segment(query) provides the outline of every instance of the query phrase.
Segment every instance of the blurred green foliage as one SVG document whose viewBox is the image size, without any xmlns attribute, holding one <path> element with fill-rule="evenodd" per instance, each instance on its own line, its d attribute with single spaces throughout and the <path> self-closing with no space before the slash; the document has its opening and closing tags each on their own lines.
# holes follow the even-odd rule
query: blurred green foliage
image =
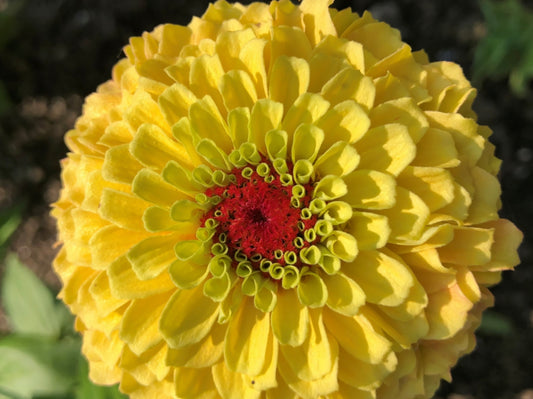
<svg viewBox="0 0 533 399">
<path fill-rule="evenodd" d="M 0 213 L 0 264 L 3 270 L 3 276 L 1 290 L 1 301 L 13 333 L 0 337 L 0 399 L 122 399 L 127 397 L 120 393 L 116 387 L 102 387 L 94 385 L 88 378 L 88 364 L 81 354 L 81 337 L 73 329 L 74 319 L 63 303 L 56 300 L 52 292 L 12 253 L 5 254 L 11 236 L 20 224 L 23 206 L 18 206 Z"/>
<path fill-rule="evenodd" d="M 533 76 L 533 12 L 527 8 L 518 0 L 480 0 L 480 5 L 485 19 L 486 35 L 479 43 L 475 51 L 473 67 L 473 78 L 474 84 L 478 85 L 486 78 L 495 79 L 508 78 L 510 86 L 514 93 L 519 96 L 523 96 L 527 93 L 529 81 Z"/>
<path fill-rule="evenodd" d="M 5 269 L 2 285 L 2 303 L 13 331 L 10 335 L 0 338 L 0 398 L 19 399 L 116 399 L 127 398 L 115 387 L 96 387 L 88 378 L 88 368 L 86 360 L 81 356 L 81 338 L 72 328 L 74 322 L 72 316 L 63 304 L 55 299 L 51 291 L 26 267 L 11 253 L 5 259 Z"/>
</svg>

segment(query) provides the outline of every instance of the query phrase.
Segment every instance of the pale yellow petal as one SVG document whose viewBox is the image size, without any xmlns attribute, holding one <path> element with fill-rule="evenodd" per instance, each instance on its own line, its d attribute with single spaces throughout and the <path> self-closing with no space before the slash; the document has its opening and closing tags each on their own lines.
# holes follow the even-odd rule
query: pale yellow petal
<svg viewBox="0 0 533 399">
<path fill-rule="evenodd" d="M 202 286 L 187 290 L 177 290 L 169 300 L 162 314 L 159 328 L 166 341 L 171 348 L 179 348 L 199 342 L 211 331 L 212 327 L 218 316 L 219 305 L 204 295 Z M 191 311 L 184 311 L 184 309 L 190 309 Z"/>
<path fill-rule="evenodd" d="M 347 194 L 341 199 L 355 208 L 368 209 L 384 209 L 391 208 L 396 203 L 396 181 L 391 175 L 377 171 L 356 169 L 356 170 L 343 178 L 348 188 Z"/>
<path fill-rule="evenodd" d="M 154 346 L 163 339 L 159 331 L 158 326 L 161 313 L 170 296 L 170 293 L 164 293 L 159 295 L 153 295 L 149 297 L 132 301 L 125 313 L 121 323 L 120 332 L 120 337 L 129 347 L 135 354 L 139 355 L 150 348 Z M 143 317 L 139 317 L 142 313 Z"/>
<path fill-rule="evenodd" d="M 220 362 L 211 369 L 215 385 L 222 399 L 259 399 L 260 397 L 261 391 L 255 389 L 247 382 L 242 374 L 231 371 L 224 362 Z"/>
<path fill-rule="evenodd" d="M 301 304 L 294 290 L 280 290 L 277 295 L 277 302 L 276 306 L 272 312 L 271 318 L 272 330 L 276 338 L 280 344 L 285 345 L 298 346 L 302 344 L 307 337 L 309 332 L 309 312 L 307 307 Z"/>
<path fill-rule="evenodd" d="M 397 176 L 409 165 L 416 155 L 416 147 L 405 126 L 397 123 L 389 124 L 372 128 L 354 145 L 360 156 L 359 168 L 368 169 L 385 172 Z"/>
<path fill-rule="evenodd" d="M 328 374 L 337 362 L 337 348 L 332 339 L 328 335 L 324 326 L 321 310 L 311 310 L 310 315 L 309 334 L 306 340 L 300 346 L 280 345 L 280 351 L 281 355 L 280 362 L 280 371 L 289 385 L 291 385 L 291 381 L 287 381 L 287 376 L 294 376 L 299 380 L 312 381 L 323 377 Z"/>
<path fill-rule="evenodd" d="M 176 367 L 201 368 L 208 368 L 219 362 L 223 358 L 224 338 L 226 332 L 227 326 L 215 323 L 210 333 L 203 339 L 199 342 L 175 349 L 169 347 L 165 362 L 170 366 Z"/>
<path fill-rule="evenodd" d="M 175 393 L 179 398 L 186 399 L 220 399 L 220 395 L 218 394 L 210 368 L 194 368 L 176 367 L 174 370 L 174 381 Z"/>
<path fill-rule="evenodd" d="M 376 332 L 374 328 L 367 318 L 361 315 L 357 315 L 352 317 L 346 317 L 330 310 L 324 309 L 324 322 L 329 332 L 337 341 L 339 346 L 358 359 L 371 364 L 377 364 L 383 361 L 390 352 L 392 344 L 388 339 Z"/>
<path fill-rule="evenodd" d="M 228 327 L 228 331 L 225 338 L 224 355 L 227 367 L 235 372 L 250 375 L 258 375 L 263 368 L 265 360 L 264 355 L 267 347 L 268 339 L 270 332 L 270 315 L 256 309 L 251 298 L 244 298 L 239 308 L 230 321 Z"/>
<path fill-rule="evenodd" d="M 363 290 L 366 295 L 367 301 L 388 306 L 393 306 L 398 305 L 404 301 L 414 283 L 412 274 L 408 270 L 407 266 L 398 260 L 378 251 L 361 251 L 355 261 L 343 268 L 344 273 L 358 284 Z"/>
<path fill-rule="evenodd" d="M 365 302 L 366 296 L 362 288 L 352 279 L 341 273 L 338 273 L 331 276 L 325 276 L 323 278 L 328 290 L 328 298 L 326 303 L 330 308 L 339 313 L 348 316 L 352 316 L 357 314 L 359 309 Z"/>
<path fill-rule="evenodd" d="M 118 298 L 126 299 L 147 298 L 151 296 L 168 291 L 175 288 L 168 274 L 163 273 L 149 280 L 140 280 L 134 271 L 130 262 L 126 256 L 121 256 L 109 266 L 107 273 L 109 277 L 111 293 Z"/>
</svg>

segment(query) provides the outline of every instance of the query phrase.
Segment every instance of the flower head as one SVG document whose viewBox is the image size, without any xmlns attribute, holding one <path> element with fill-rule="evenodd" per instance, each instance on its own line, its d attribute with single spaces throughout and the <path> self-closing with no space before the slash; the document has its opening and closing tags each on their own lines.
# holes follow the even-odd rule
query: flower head
<svg viewBox="0 0 533 399">
<path fill-rule="evenodd" d="M 64 285 L 60 295 L 77 316 L 76 327 L 83 335 L 83 351 L 89 361 L 91 378 L 102 385 L 119 382 L 121 390 L 134 398 L 429 398 L 460 356 L 472 350 L 481 312 L 493 302 L 487 287 L 499 281 L 501 272 L 516 265 L 520 233 L 511 222 L 498 218 L 500 187 L 496 176 L 500 163 L 489 140 L 490 128 L 478 125 L 471 107 L 475 92 L 457 65 L 446 62 L 429 63 L 424 52 L 412 52 L 396 30 L 369 15 L 329 9 L 329 0 L 304 0 L 298 7 L 287 0 L 239 5 L 219 0 L 187 26 L 163 25 L 130 41 L 110 80 L 87 98 L 82 115 L 65 139 L 71 151 L 63 163 L 61 195 L 53 210 L 63 245 L 54 266 Z"/>
</svg>

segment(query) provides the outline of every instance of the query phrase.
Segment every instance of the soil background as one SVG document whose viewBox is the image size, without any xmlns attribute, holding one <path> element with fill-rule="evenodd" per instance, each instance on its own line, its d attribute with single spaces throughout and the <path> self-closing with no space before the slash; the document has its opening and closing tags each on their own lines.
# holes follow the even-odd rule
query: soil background
<svg viewBox="0 0 533 399">
<path fill-rule="evenodd" d="M 23 221 L 11 240 L 10 248 L 50 286 L 57 291 L 59 284 L 50 267 L 54 255 L 55 225 L 49 215 L 49 204 L 57 198 L 59 187 L 59 161 L 67 153 L 62 138 L 80 113 L 84 97 L 94 91 L 97 85 L 109 79 L 111 68 L 122 56 L 121 50 L 131 36 L 137 36 L 163 22 L 187 24 L 193 15 L 201 15 L 207 6 L 207 1 L 160 0 L 0 0 L 0 13 L 16 11 L 13 17 L 0 20 L 0 67 L 0 92 L 10 104 L 0 116 L 0 210 L 7 210 L 19 205 L 23 211 Z M 474 105 L 481 124 L 487 124 L 495 131 L 491 139 L 497 146 L 497 156 L 504 160 L 500 177 L 503 191 L 501 215 L 514 221 L 526 236 L 520 251 L 522 263 L 515 271 L 506 273 L 501 284 L 493 288 L 497 303 L 493 309 L 512 329 L 506 332 L 488 329 L 479 332 L 477 349 L 454 368 L 452 383 L 442 383 L 437 398 L 460 399 L 533 399 L 533 246 L 530 233 L 533 227 L 533 89 L 521 99 L 512 94 L 505 80 L 484 82 Z M 459 63 L 470 78 L 475 46 L 485 33 L 483 18 L 477 0 L 400 0 L 396 1 L 338 0 L 333 5 L 339 9 L 350 7 L 359 14 L 368 8 L 376 18 L 386 21 L 401 31 L 403 39 L 415 50 L 424 48 L 432 61 L 447 60 Z M 0 332 L 7 327 L 0 314 Z M 532 1 L 523 3 L 533 9 Z"/>
</svg>

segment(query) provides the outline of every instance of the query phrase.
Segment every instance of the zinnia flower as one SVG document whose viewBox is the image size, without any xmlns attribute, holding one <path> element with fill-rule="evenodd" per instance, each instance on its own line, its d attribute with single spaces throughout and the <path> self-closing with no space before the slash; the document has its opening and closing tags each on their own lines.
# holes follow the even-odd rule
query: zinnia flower
<svg viewBox="0 0 533 399">
<path fill-rule="evenodd" d="M 471 107 L 475 92 L 457 65 L 447 62 L 429 63 L 425 52 L 412 52 L 395 29 L 364 14 L 329 9 L 330 0 L 303 0 L 299 7 L 286 0 L 244 5 L 218 1 L 187 26 L 166 24 L 131 40 L 110 79 L 86 99 L 83 114 L 65 138 L 71 152 L 62 164 L 63 189 L 53 211 L 63 245 L 54 265 L 64 285 L 60 295 L 77 317 L 75 326 L 83 335 L 83 351 L 90 364 L 90 378 L 100 384 L 120 383 L 120 390 L 134 398 L 312 399 L 429 398 L 457 360 L 475 346 L 474 332 L 482 312 L 493 300 L 487 287 L 500 281 L 501 272 L 518 264 L 517 248 L 522 236 L 512 223 L 498 217 L 500 186 L 496 177 L 500 164 L 488 139 L 491 129 L 478 125 Z"/>
</svg>

